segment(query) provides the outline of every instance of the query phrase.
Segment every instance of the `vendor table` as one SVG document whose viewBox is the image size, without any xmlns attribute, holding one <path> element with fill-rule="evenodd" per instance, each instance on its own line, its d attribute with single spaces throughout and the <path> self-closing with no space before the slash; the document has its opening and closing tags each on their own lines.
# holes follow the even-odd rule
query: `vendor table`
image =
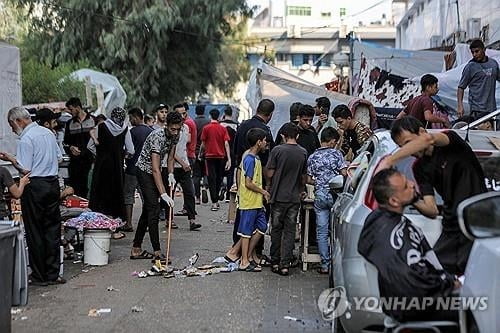
<svg viewBox="0 0 500 333">
<path fill-rule="evenodd" d="M 299 220 L 302 222 L 301 228 L 303 231 L 301 234 L 300 244 L 302 264 L 302 270 L 307 271 L 308 263 L 317 263 L 321 262 L 319 254 L 309 253 L 309 227 L 311 216 L 311 212 L 314 213 L 314 200 L 310 199 L 306 199 L 302 201 L 301 214 L 304 213 L 304 218 Z"/>
</svg>

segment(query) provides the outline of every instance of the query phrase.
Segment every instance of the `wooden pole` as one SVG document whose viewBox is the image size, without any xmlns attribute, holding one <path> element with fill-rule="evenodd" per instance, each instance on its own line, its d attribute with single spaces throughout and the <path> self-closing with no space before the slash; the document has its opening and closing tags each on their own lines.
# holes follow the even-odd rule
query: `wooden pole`
<svg viewBox="0 0 500 333">
<path fill-rule="evenodd" d="M 168 228 L 166 244 L 166 261 L 165 270 L 167 270 L 169 261 L 170 246 L 171 234 L 171 230 L 173 214 L 173 207 L 169 206 L 168 211 Z M 169 190 L 170 197 L 173 201 L 173 189 L 172 186 Z"/>
</svg>

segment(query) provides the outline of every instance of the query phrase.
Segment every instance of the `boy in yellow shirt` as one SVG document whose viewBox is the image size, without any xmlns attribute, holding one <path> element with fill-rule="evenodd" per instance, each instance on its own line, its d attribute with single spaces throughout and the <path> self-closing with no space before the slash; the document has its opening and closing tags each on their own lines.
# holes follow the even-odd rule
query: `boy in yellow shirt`
<svg viewBox="0 0 500 333">
<path fill-rule="evenodd" d="M 241 254 L 240 270 L 244 270 L 250 272 L 257 272 L 262 270 L 254 260 L 254 249 L 260 238 L 267 231 L 267 220 L 265 214 L 263 203 L 263 199 L 270 200 L 270 195 L 262 186 L 262 167 L 261 162 L 257 154 L 266 149 L 266 132 L 258 128 L 254 128 L 249 131 L 247 135 L 248 142 L 251 147 L 243 158 L 240 167 L 240 173 L 238 193 L 239 197 L 240 222 L 238 230 L 238 234 L 241 238 Z"/>
</svg>

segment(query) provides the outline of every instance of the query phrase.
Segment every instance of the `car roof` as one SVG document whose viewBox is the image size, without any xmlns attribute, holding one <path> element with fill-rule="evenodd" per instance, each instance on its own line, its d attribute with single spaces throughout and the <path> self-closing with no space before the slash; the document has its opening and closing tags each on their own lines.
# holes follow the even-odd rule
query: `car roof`
<svg viewBox="0 0 500 333">
<path fill-rule="evenodd" d="M 469 130 L 469 142 L 474 151 L 485 151 L 498 152 L 500 151 L 492 142 L 490 138 L 498 139 L 500 142 L 500 132 L 498 131 Z M 379 139 L 380 142 L 388 142 L 385 140 L 390 140 L 390 142 L 393 142 L 391 138 L 389 130 L 379 130 L 375 132 L 375 136 Z M 467 135 L 467 130 L 457 130 L 453 129 L 452 131 L 456 132 L 462 139 L 465 139 Z M 444 130 L 427 130 L 431 133 L 441 132 Z"/>
</svg>

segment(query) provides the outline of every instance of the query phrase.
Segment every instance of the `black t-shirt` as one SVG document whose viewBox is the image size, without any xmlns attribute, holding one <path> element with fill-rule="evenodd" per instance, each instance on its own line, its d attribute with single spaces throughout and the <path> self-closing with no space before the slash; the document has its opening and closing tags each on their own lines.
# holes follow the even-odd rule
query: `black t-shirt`
<svg viewBox="0 0 500 333">
<path fill-rule="evenodd" d="M 443 210 L 443 228 L 447 230 L 459 230 L 456 211 L 459 203 L 466 199 L 478 194 L 486 192 L 485 179 L 481 166 L 470 146 L 454 131 L 443 132 L 448 136 L 450 142 L 447 146 L 435 147 L 431 156 L 425 156 L 417 160 L 413 167 L 414 176 L 419 186 L 422 195 L 434 195 L 434 189 L 439 193 L 442 198 L 444 203 Z"/>
<path fill-rule="evenodd" d="M 304 188 L 301 177 L 307 173 L 307 153 L 304 148 L 296 144 L 281 144 L 272 149 L 266 168 L 275 170 L 271 183 L 271 188 L 270 192 L 271 196 L 271 203 L 279 202 L 300 203 L 300 195 Z"/>
<path fill-rule="evenodd" d="M 377 268 L 379 289 L 381 298 L 397 298 L 401 300 L 404 296 L 409 303 L 412 297 L 416 297 L 420 299 L 424 297 L 445 297 L 450 295 L 454 287 L 454 276 L 444 271 L 437 258 L 427 241 L 422 231 L 403 215 L 383 209 L 376 209 L 368 215 L 360 235 L 358 243 L 358 251 L 363 257 Z M 400 311 L 403 309 L 389 309 L 382 307 L 383 311 L 400 321 L 425 319 L 426 311 Z M 426 309 L 430 312 L 434 309 Z"/>
<path fill-rule="evenodd" d="M 8 210 L 6 206 L 6 202 L 4 196 L 4 192 L 6 188 L 10 188 L 14 183 L 14 181 L 9 171 L 4 167 L 0 167 L 0 219 L 2 219 L 7 216 L 8 216 Z"/>
<path fill-rule="evenodd" d="M 311 128 L 309 129 L 303 129 L 299 127 L 299 135 L 297 139 L 297 143 L 307 151 L 307 156 L 309 157 L 314 151 L 320 147 L 320 142 L 318 138 L 317 134 L 315 130 Z"/>
<path fill-rule="evenodd" d="M 236 161 L 236 166 L 240 164 L 244 152 L 250 148 L 246 137 L 249 130 L 253 128 L 260 128 L 267 132 L 266 141 L 269 145 L 269 149 L 265 151 L 258 154 L 259 157 L 263 166 L 266 165 L 268 160 L 270 151 L 274 148 L 274 142 L 271 131 L 264 121 L 257 115 L 243 122 L 242 122 L 238 129 L 236 134 L 233 148 Z"/>
</svg>

